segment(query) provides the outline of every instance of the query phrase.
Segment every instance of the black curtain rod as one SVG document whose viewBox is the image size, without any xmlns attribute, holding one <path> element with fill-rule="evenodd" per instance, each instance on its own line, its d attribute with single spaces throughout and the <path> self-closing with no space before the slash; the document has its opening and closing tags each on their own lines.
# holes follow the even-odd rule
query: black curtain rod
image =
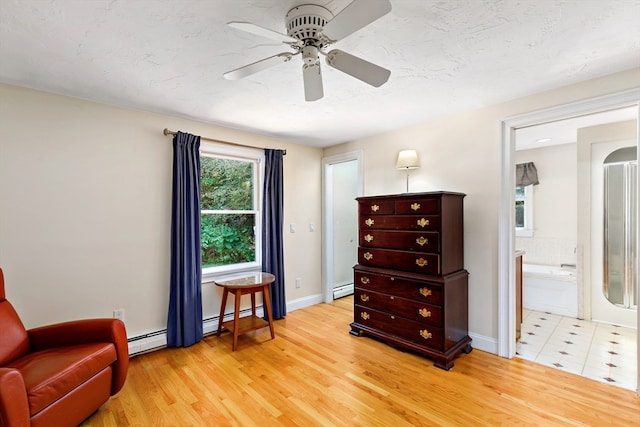
<svg viewBox="0 0 640 427">
<path fill-rule="evenodd" d="M 221 140 L 210 138 L 200 136 L 201 140 L 204 140 L 213 142 L 242 147 L 248 148 L 259 149 L 264 149 L 264 147 L 259 147 L 248 145 L 237 143 Z M 164 128 L 163 133 L 166 136 L 170 136 L 168 135 L 174 136 L 177 132 L 169 130 L 168 128 Z M 283 155 L 286 155 L 286 150 L 281 150 L 283 151 Z"/>
</svg>

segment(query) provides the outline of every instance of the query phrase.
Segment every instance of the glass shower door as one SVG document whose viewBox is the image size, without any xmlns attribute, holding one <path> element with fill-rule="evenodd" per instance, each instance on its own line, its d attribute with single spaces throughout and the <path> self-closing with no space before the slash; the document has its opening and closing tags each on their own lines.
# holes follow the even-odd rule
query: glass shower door
<svg viewBox="0 0 640 427">
<path fill-rule="evenodd" d="M 603 292 L 605 296 L 612 304 L 629 309 L 637 309 L 637 282 L 635 272 L 637 268 L 637 244 L 636 240 L 637 230 L 636 214 L 638 193 L 637 184 L 637 164 L 635 146 L 617 150 L 609 155 L 604 161 L 604 225 Z"/>
</svg>

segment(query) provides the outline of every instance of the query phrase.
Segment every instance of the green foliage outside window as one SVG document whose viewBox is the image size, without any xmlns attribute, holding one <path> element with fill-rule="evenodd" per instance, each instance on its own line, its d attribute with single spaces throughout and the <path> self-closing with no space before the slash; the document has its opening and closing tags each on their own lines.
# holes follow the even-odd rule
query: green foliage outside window
<svg viewBox="0 0 640 427">
<path fill-rule="evenodd" d="M 254 210 L 253 199 L 253 162 L 201 156 L 201 210 Z"/>
<path fill-rule="evenodd" d="M 201 233 L 202 267 L 204 268 L 256 261 L 255 248 L 255 227 L 256 215 L 254 205 L 254 162 L 201 156 Z"/>
</svg>

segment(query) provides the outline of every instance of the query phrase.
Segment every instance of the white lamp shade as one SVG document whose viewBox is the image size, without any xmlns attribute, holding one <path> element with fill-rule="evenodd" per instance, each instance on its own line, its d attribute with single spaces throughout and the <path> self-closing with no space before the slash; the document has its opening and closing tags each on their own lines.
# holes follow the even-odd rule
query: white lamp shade
<svg viewBox="0 0 640 427">
<path fill-rule="evenodd" d="M 420 167 L 419 157 L 416 150 L 403 150 L 399 152 L 396 165 L 397 169 L 416 169 Z"/>
</svg>

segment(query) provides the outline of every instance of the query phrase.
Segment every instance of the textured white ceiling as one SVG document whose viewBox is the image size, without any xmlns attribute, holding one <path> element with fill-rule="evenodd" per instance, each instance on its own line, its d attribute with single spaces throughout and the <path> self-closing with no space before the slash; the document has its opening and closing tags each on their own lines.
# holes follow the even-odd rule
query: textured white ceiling
<svg viewBox="0 0 640 427">
<path fill-rule="evenodd" d="M 228 21 L 247 21 L 284 33 L 284 16 L 290 8 L 313 1 L 336 13 L 351 2 L 347 0 L 0 0 L 0 81 L 137 109 L 194 119 L 316 146 L 326 146 L 407 126 L 433 118 L 488 105 L 561 86 L 640 66 L 640 0 L 442 0 L 392 0 L 392 12 L 333 46 L 392 70 L 388 83 L 376 89 L 327 66 L 323 66 L 324 99 L 305 103 L 302 82 L 302 62 L 299 57 L 240 81 L 226 81 L 222 76 L 224 72 L 287 50 L 287 46 L 227 27 Z"/>
</svg>

